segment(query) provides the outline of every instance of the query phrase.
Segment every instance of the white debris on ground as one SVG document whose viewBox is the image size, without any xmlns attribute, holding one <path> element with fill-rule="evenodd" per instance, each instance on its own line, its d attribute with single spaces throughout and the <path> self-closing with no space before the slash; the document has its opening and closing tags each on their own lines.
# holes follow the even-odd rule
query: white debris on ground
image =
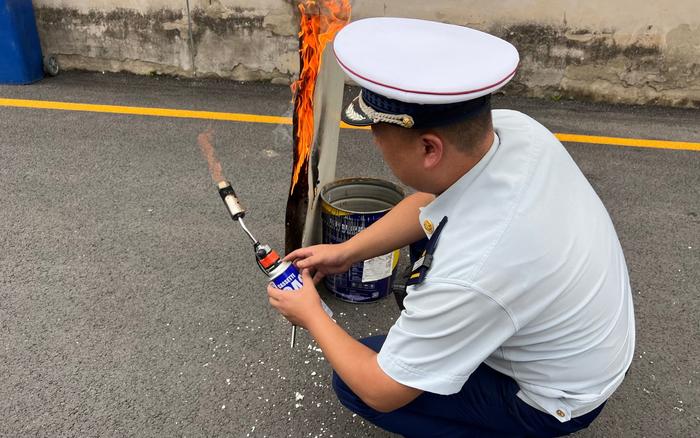
<svg viewBox="0 0 700 438">
<path fill-rule="evenodd" d="M 322 354 L 322 349 L 318 347 L 314 346 L 313 347 L 310 343 L 307 347 L 307 349 L 312 350 L 316 352 L 321 352 Z"/>
<path fill-rule="evenodd" d="M 271 417 L 270 413 L 280 414 L 280 421 L 290 426 L 287 432 L 293 438 L 306 436 L 331 437 L 337 432 L 337 422 L 346 422 L 356 427 L 365 426 L 373 428 L 361 418 L 342 408 L 336 398 L 331 385 L 331 368 L 327 365 L 323 351 L 314 340 L 307 336 L 307 347 L 300 343 L 294 351 L 290 352 L 286 337 L 276 335 L 271 339 L 269 323 L 258 325 L 261 321 L 249 320 L 239 320 L 231 323 L 225 333 L 201 333 L 197 338 L 205 348 L 202 355 L 187 368 L 183 368 L 185 376 L 192 373 L 192 367 L 198 368 L 197 377 L 207 382 L 216 382 L 225 395 L 212 408 L 227 417 L 227 405 L 238 405 L 236 400 L 254 400 L 246 409 L 250 414 L 248 427 L 240 436 L 257 437 L 274 436 L 275 429 L 279 432 L 277 419 Z M 167 339 L 181 341 L 184 327 L 163 323 L 167 326 L 173 325 Z M 367 327 L 371 334 L 380 330 L 372 327 Z M 179 383 L 183 383 L 183 372 L 179 371 Z M 352 436 L 343 431 L 334 436 Z M 256 344 L 263 344 L 263 349 L 254 348 Z M 356 312 L 349 311 L 349 315 L 358 316 Z M 197 323 L 202 329 L 205 323 Z M 286 407 L 288 417 L 283 416 Z M 347 316 L 343 311 L 339 316 Z M 240 396 L 247 391 L 248 396 Z"/>
</svg>

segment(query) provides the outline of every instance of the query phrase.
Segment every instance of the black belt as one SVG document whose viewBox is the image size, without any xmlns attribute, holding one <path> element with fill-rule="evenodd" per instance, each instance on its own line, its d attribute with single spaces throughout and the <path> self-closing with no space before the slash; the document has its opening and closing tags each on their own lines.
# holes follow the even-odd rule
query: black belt
<svg viewBox="0 0 700 438">
<path fill-rule="evenodd" d="M 413 264 L 412 268 L 407 267 L 403 274 L 396 279 L 392 286 L 397 304 L 400 310 L 404 310 L 403 300 L 407 294 L 406 291 L 407 286 L 421 284 L 424 280 L 427 273 L 432 263 L 433 255 L 436 249 L 439 236 L 447 222 L 448 218 L 444 217 L 439 224 L 435 231 L 429 239 L 425 239 L 412 245 L 412 259 L 413 253 L 414 245 L 424 244 L 424 248 L 420 257 L 417 261 L 411 260 Z"/>
</svg>

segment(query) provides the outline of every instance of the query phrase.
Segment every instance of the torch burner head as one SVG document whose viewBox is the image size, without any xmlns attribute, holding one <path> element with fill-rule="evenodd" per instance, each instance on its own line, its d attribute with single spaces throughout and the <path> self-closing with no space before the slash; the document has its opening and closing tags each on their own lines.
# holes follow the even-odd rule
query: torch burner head
<svg viewBox="0 0 700 438">
<path fill-rule="evenodd" d="M 217 184 L 219 193 L 233 220 L 237 221 L 247 235 L 255 245 L 259 243 L 257 239 L 252 234 L 245 225 L 243 221 L 245 214 L 245 210 L 238 199 L 236 194 L 232 187 L 230 182 L 223 180 Z"/>
<path fill-rule="evenodd" d="M 238 199 L 236 194 L 231 185 L 229 181 L 221 181 L 217 184 L 219 193 L 230 214 L 231 214 L 232 219 L 237 220 L 245 216 L 245 210 Z"/>
</svg>

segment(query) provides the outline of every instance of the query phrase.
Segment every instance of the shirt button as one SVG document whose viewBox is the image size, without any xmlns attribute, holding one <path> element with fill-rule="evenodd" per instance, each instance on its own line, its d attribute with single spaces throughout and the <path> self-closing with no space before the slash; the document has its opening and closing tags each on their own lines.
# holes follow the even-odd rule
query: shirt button
<svg viewBox="0 0 700 438">
<path fill-rule="evenodd" d="M 427 219 L 423 222 L 423 226 L 426 232 L 428 233 L 432 233 L 433 231 L 433 223 L 428 219 Z"/>
<path fill-rule="evenodd" d="M 564 417 L 566 416 L 565 412 L 560 409 L 559 408 L 556 412 L 556 414 L 560 417 Z"/>
</svg>

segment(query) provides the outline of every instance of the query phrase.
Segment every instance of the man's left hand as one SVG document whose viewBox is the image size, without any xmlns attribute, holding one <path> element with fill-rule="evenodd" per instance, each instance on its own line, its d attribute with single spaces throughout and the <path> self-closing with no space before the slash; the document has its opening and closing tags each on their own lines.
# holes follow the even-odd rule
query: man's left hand
<svg viewBox="0 0 700 438">
<path fill-rule="evenodd" d="M 308 324 L 316 318 L 326 316 L 321 305 L 321 301 L 309 271 L 305 268 L 302 272 L 303 287 L 301 289 L 292 291 L 283 291 L 275 287 L 273 283 L 269 284 L 267 290 L 270 304 L 276 309 L 288 320 L 292 323 L 301 327 L 308 328 Z"/>
</svg>

